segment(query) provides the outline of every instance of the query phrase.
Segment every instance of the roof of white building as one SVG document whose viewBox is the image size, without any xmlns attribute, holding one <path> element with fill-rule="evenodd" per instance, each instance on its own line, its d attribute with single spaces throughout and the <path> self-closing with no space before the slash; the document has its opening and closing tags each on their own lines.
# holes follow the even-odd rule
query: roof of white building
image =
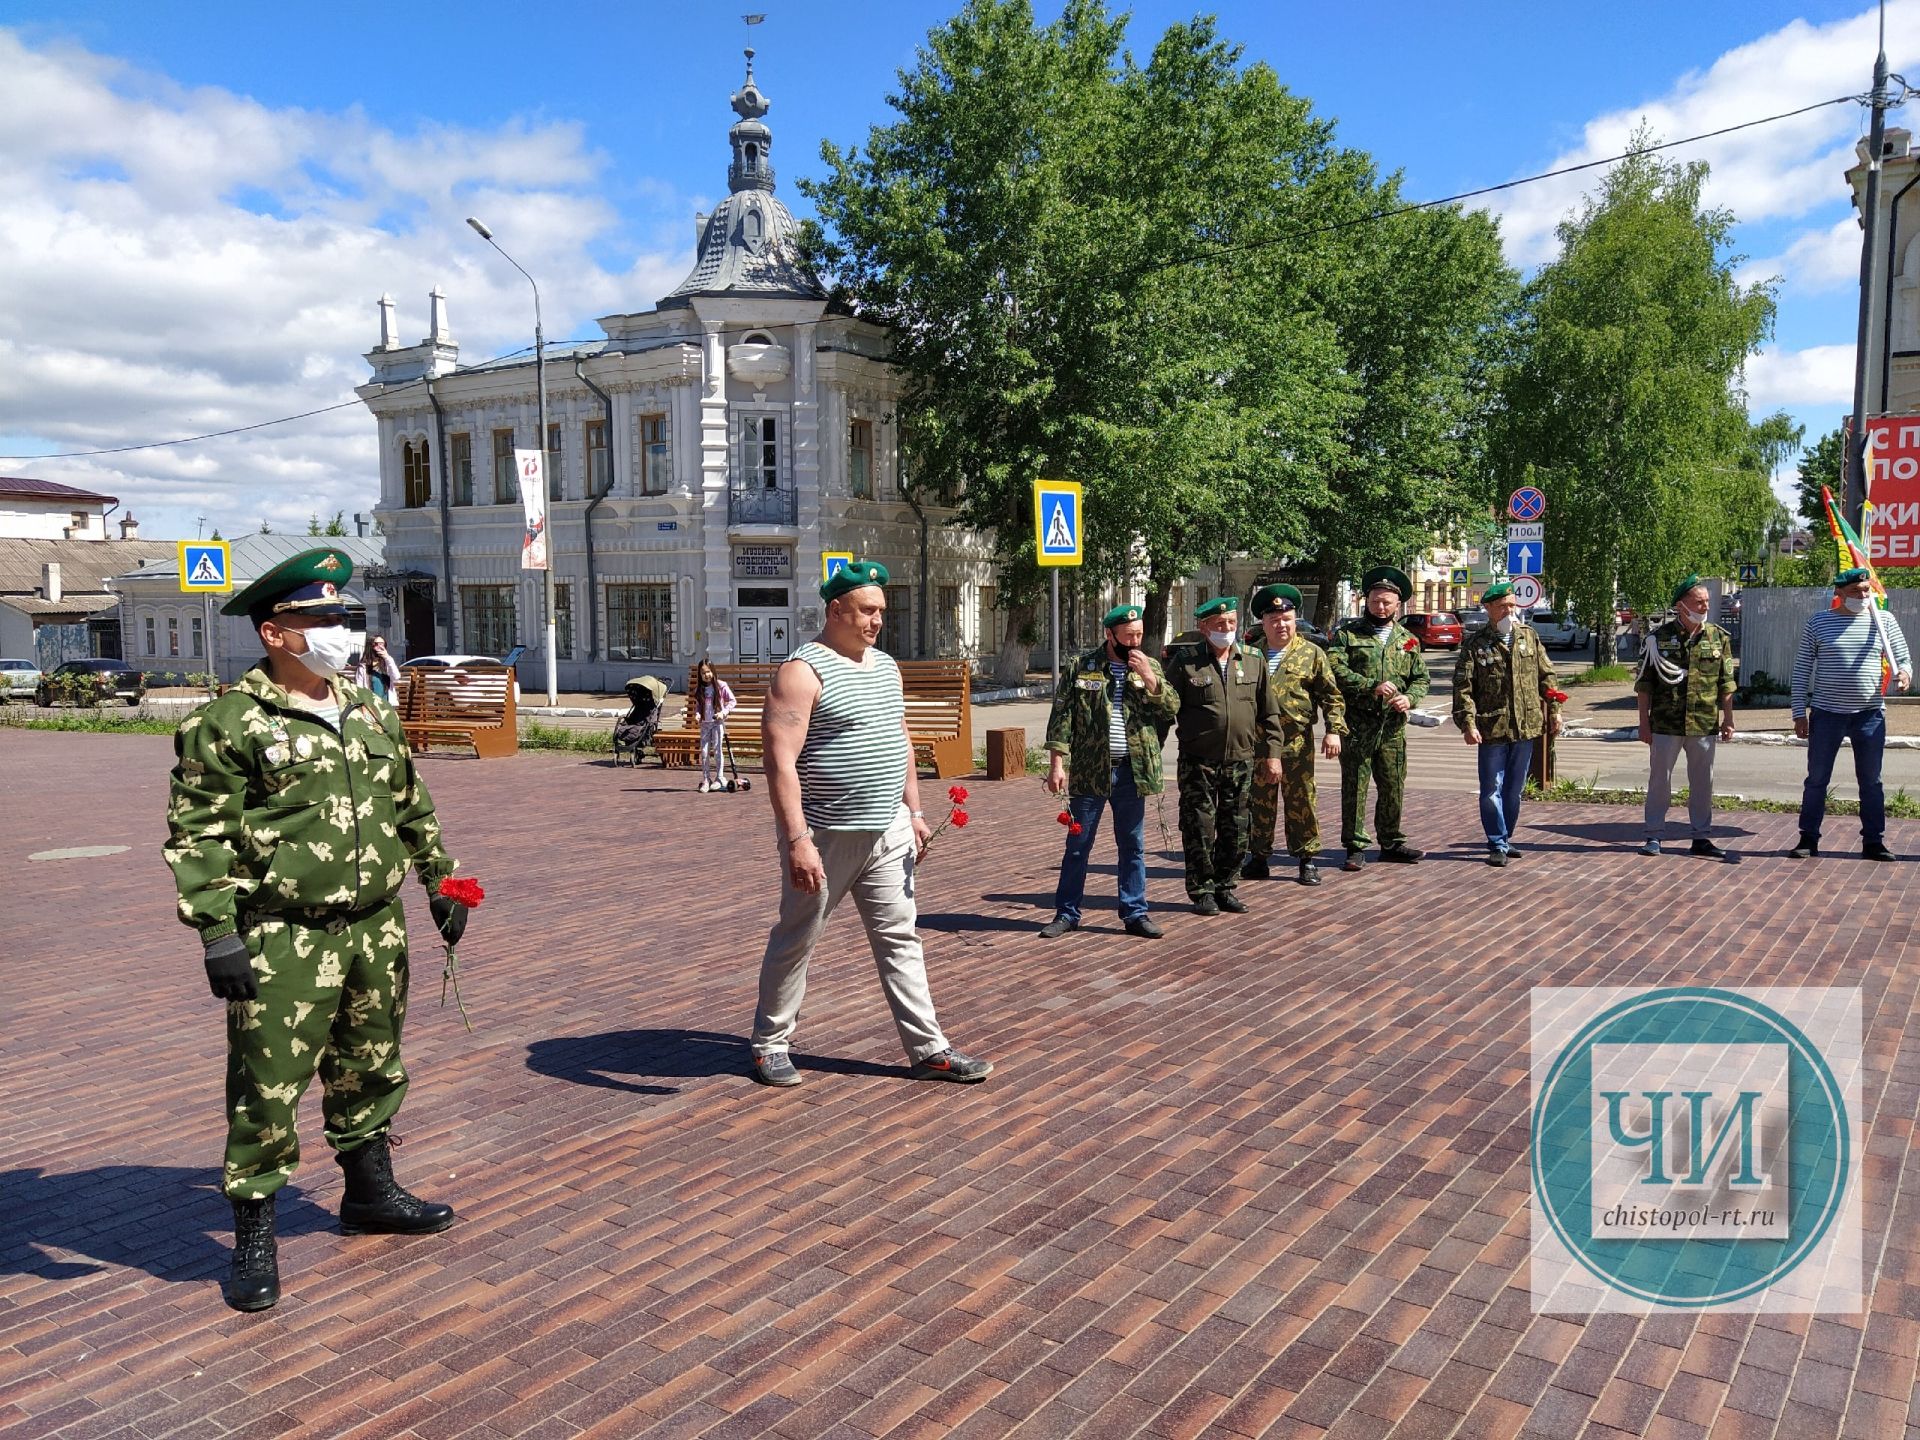
<svg viewBox="0 0 1920 1440">
<path fill-rule="evenodd" d="M 66 502 L 116 504 L 118 498 L 50 481 L 25 477 L 0 477 L 0 497 L 28 499 L 46 502 Z"/>
</svg>

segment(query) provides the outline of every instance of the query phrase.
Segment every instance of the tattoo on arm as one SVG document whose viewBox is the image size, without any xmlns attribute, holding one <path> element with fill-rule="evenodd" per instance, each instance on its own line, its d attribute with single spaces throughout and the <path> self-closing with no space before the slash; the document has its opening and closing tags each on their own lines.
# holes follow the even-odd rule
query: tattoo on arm
<svg viewBox="0 0 1920 1440">
<path fill-rule="evenodd" d="M 766 712 L 769 723 L 786 728 L 796 728 L 806 723 L 808 716 L 795 706 L 776 704 L 769 705 Z"/>
</svg>

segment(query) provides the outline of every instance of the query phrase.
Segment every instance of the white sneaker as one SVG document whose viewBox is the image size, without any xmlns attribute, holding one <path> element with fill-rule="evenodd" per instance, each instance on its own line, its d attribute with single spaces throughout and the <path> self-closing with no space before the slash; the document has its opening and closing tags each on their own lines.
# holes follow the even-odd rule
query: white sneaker
<svg viewBox="0 0 1920 1440">
<path fill-rule="evenodd" d="M 707 793 L 710 787 L 707 781 L 703 780 L 700 783 L 698 788 L 700 793 Z"/>
</svg>

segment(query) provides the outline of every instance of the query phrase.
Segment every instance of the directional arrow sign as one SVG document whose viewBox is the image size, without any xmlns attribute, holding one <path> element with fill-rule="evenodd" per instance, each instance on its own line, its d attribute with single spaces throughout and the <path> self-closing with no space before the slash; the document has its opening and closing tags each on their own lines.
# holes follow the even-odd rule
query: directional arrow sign
<svg viewBox="0 0 1920 1440">
<path fill-rule="evenodd" d="M 1511 543 L 1507 544 L 1507 572 L 1510 576 L 1537 575 L 1543 573 L 1544 545 L 1537 542 Z"/>
</svg>

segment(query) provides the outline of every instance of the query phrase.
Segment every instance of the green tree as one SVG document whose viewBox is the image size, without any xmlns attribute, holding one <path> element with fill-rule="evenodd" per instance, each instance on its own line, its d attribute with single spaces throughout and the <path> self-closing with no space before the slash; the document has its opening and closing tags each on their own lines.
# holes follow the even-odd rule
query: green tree
<svg viewBox="0 0 1920 1440">
<path fill-rule="evenodd" d="M 224 539 L 219 528 L 216 526 L 210 538 L 215 541 L 220 541 Z"/>
<path fill-rule="evenodd" d="M 821 217 L 804 241 L 809 260 L 834 281 L 838 298 L 890 329 L 905 391 L 900 408 L 904 469 L 918 497 L 948 503 L 992 541 L 1011 641 L 997 668 L 1003 676 L 1022 668 L 1019 638 L 1030 630 L 1041 579 L 1031 557 L 1033 479 L 1074 478 L 1087 486 L 1087 589 L 1101 576 L 1148 579 L 1157 608 L 1172 578 L 1230 548 L 1291 549 L 1305 541 L 1304 514 L 1339 450 L 1338 422 L 1353 403 L 1332 328 L 1312 300 L 1325 246 L 1250 246 L 1252 238 L 1312 230 L 1328 216 L 1336 164 L 1328 129 L 1262 65 L 1238 68 L 1240 56 L 1205 20 L 1169 28 L 1143 67 L 1122 50 L 1124 25 L 1095 0 L 1069 0 L 1056 23 L 1038 28 L 1027 0 L 976 0 L 931 34 L 889 101 L 899 118 L 870 132 L 865 151 L 822 145 L 828 176 L 802 185 Z"/>
<path fill-rule="evenodd" d="M 1828 534 L 1828 526 L 1821 491 L 1826 486 L 1838 502 L 1844 499 L 1841 480 L 1844 455 L 1842 428 L 1836 426 L 1802 453 L 1796 487 L 1797 497 L 1796 516 L 1817 535 Z"/>
<path fill-rule="evenodd" d="M 258 533 L 263 534 L 269 534 L 273 533 L 269 521 L 262 519 Z"/>
<path fill-rule="evenodd" d="M 1502 406 L 1492 454 L 1502 483 L 1538 482 L 1548 494 L 1546 530 L 1550 580 L 1598 635 L 1602 663 L 1613 659 L 1613 606 L 1618 595 L 1642 611 L 1662 608 L 1676 575 L 1722 571 L 1764 530 L 1772 503 L 1755 426 L 1748 420 L 1741 378 L 1743 364 L 1772 331 L 1773 283 L 1740 286 L 1729 249 L 1733 215 L 1701 207 L 1705 164 L 1674 165 L 1642 152 L 1613 167 L 1579 214 L 1559 226 L 1561 253 L 1527 286 L 1523 324 L 1502 387 Z"/>
</svg>

